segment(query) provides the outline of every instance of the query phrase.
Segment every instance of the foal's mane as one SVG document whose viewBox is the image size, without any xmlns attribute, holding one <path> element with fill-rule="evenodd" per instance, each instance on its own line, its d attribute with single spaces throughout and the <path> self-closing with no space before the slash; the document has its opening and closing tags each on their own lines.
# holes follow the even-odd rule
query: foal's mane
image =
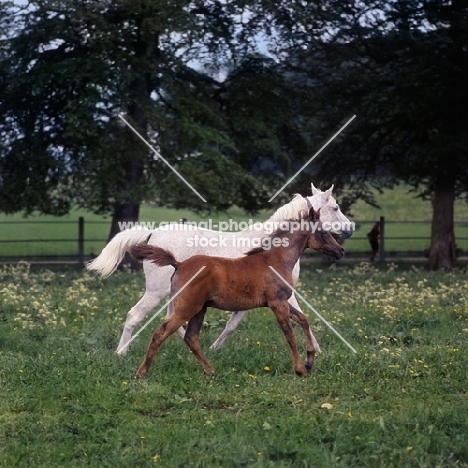
<svg viewBox="0 0 468 468">
<path fill-rule="evenodd" d="M 250 256 L 255 255 L 259 253 L 265 252 L 265 249 L 263 247 L 259 246 L 260 247 L 256 247 L 245 253 L 245 256 Z"/>
</svg>

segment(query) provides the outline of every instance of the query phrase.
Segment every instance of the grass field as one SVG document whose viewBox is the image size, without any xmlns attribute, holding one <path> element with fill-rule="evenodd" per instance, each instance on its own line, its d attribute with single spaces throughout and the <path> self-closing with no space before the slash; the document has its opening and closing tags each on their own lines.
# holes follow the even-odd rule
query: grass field
<svg viewBox="0 0 468 468">
<path fill-rule="evenodd" d="M 20 214 L 12 216 L 0 215 L 0 258 L 34 256 L 77 256 L 78 217 L 85 217 L 85 253 L 87 257 L 98 255 L 104 246 L 110 229 L 110 219 L 98 216 L 75 209 L 69 216 L 61 218 L 46 216 L 34 216 L 25 221 Z M 353 237 L 345 242 L 344 246 L 349 254 L 358 253 L 367 253 L 370 248 L 365 234 L 380 216 L 386 216 L 386 238 L 385 249 L 390 253 L 403 251 L 422 252 L 429 247 L 431 211 L 431 203 L 414 197 L 405 187 L 398 187 L 375 196 L 380 209 L 359 202 L 353 207 L 349 218 L 355 221 L 357 229 Z M 150 222 L 177 221 L 183 218 L 193 221 L 199 221 L 204 219 L 187 210 L 176 210 L 145 205 L 141 209 L 140 220 Z M 468 253 L 468 204 L 460 200 L 456 202 L 455 211 L 457 247 Z M 225 213 L 211 216 L 215 221 L 232 219 L 236 221 L 241 221 L 250 219 L 264 221 L 271 215 L 272 211 L 264 212 L 254 216 L 248 215 L 239 209 L 234 208 Z M 56 239 L 51 242 L 30 242 L 31 239 L 41 240 L 46 239 Z"/>
<path fill-rule="evenodd" d="M 207 376 L 179 338 L 171 337 L 160 349 L 146 381 L 133 378 L 154 327 L 150 326 L 133 342 L 128 356 L 118 357 L 115 351 L 126 313 L 141 296 L 145 284 L 141 273 L 120 272 L 103 281 L 71 268 L 45 269 L 24 264 L 0 267 L 0 466 L 41 467 L 347 467 L 468 467 L 468 352 L 468 271 L 428 272 L 409 266 L 357 264 L 304 264 L 299 290 L 359 352 L 355 355 L 304 305 L 322 349 L 309 379 L 295 377 L 289 352 L 272 313 L 266 309 L 252 310 L 222 348 L 214 352 L 207 349 L 221 331 L 228 316 L 225 312 L 209 309 L 201 336 L 205 352 L 217 370 L 214 376 Z M 295 327 L 302 351 L 305 340 Z"/>
</svg>

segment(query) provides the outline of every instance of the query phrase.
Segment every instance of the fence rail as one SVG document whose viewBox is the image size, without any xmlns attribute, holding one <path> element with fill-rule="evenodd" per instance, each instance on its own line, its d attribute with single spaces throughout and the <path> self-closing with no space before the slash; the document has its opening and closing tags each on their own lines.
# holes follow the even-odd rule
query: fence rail
<svg viewBox="0 0 468 468">
<path fill-rule="evenodd" d="M 48 220 L 0 221 L 0 262 L 11 262 L 20 260 L 77 262 L 82 267 L 85 261 L 98 255 L 106 243 L 107 239 L 106 235 L 110 225 L 110 221 L 87 221 L 82 216 L 76 221 L 52 221 Z M 392 258 L 406 256 L 423 258 L 427 253 L 430 243 L 430 221 L 408 221 L 386 220 L 381 218 L 380 260 L 384 261 L 387 256 Z M 374 221 L 366 220 L 355 220 L 356 232 L 352 237 L 344 242 L 344 246 L 347 252 L 347 257 L 358 257 L 367 256 L 370 251 L 369 243 L 365 234 Z M 456 222 L 455 227 L 458 255 L 468 255 L 468 222 Z M 55 225 L 57 229 L 57 237 L 52 239 L 50 225 Z M 41 225 L 47 226 L 38 234 L 38 228 Z M 31 236 L 31 232 L 35 233 L 36 237 Z M 84 234 L 89 231 L 88 237 Z"/>
</svg>

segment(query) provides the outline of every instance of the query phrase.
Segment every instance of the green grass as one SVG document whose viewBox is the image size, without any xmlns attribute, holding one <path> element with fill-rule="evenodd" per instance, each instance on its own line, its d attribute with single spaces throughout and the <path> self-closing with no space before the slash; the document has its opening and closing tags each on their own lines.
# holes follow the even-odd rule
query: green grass
<svg viewBox="0 0 468 468">
<path fill-rule="evenodd" d="M 142 332 L 125 358 L 114 354 L 127 311 L 136 303 L 145 288 L 142 273 L 120 272 L 103 281 L 76 270 L 56 267 L 53 271 L 23 264 L 0 268 L 0 466 L 69 467 L 315 467 L 468 467 L 468 398 L 467 394 L 468 342 L 468 278 L 465 270 L 448 273 L 424 271 L 413 267 L 332 264 L 304 264 L 299 290 L 359 352 L 355 355 L 304 305 L 323 352 L 317 358 L 310 379 L 295 377 L 288 349 L 269 309 L 250 311 L 234 335 L 217 352 L 207 349 L 223 328 L 227 313 L 209 309 L 201 336 L 203 348 L 216 369 L 215 376 L 207 376 L 181 340 L 173 335 L 162 346 L 145 381 L 133 377 L 146 349 L 153 325 Z M 295 326 L 303 356 L 304 340 Z"/>
<path fill-rule="evenodd" d="M 390 220 L 409 221 L 407 222 L 420 221 L 430 221 L 432 218 L 432 205 L 430 201 L 423 200 L 414 193 L 410 191 L 409 187 L 402 184 L 392 189 L 385 189 L 382 194 L 375 191 L 375 199 L 380 208 L 377 208 L 359 201 L 352 207 L 352 216 L 357 219 L 373 221 L 378 220 L 379 216 L 384 216 Z M 456 199 L 454 207 L 454 220 L 460 222 L 466 222 L 468 218 L 468 204 L 461 199 Z"/>
</svg>

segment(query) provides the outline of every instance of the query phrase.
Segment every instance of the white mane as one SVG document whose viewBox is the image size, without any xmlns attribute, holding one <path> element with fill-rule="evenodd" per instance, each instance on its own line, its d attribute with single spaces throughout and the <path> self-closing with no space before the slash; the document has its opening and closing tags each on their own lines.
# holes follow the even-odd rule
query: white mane
<svg viewBox="0 0 468 468">
<path fill-rule="evenodd" d="M 285 221 L 293 219 L 299 219 L 305 216 L 309 211 L 307 199 L 303 197 L 299 194 L 295 194 L 291 202 L 281 207 L 269 218 L 267 222 L 278 222 Z"/>
</svg>

